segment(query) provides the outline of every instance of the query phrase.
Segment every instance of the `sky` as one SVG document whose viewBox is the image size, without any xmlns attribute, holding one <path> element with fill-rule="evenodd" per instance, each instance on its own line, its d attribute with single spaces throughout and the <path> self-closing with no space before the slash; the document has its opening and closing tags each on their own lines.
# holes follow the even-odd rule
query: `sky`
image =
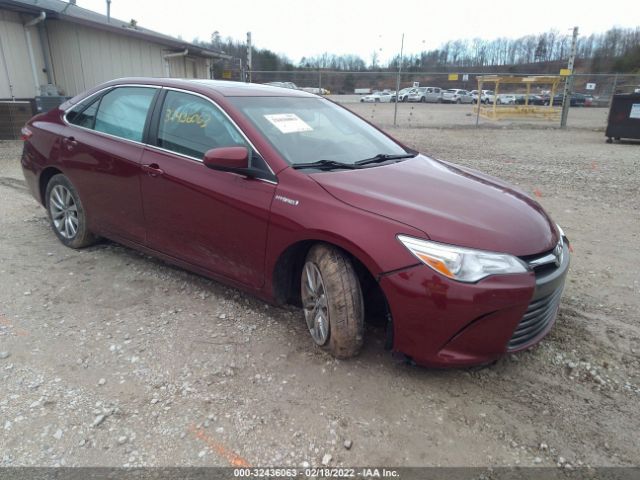
<svg viewBox="0 0 640 480">
<path fill-rule="evenodd" d="M 338 54 L 357 54 L 370 64 L 374 50 L 383 63 L 399 53 L 403 33 L 405 34 L 404 53 L 415 53 L 436 48 L 448 40 L 480 38 L 489 39 L 500 37 L 516 38 L 528 34 L 536 34 L 553 29 L 570 36 L 572 27 L 578 26 L 582 35 L 603 32 L 614 26 L 627 27 L 640 26 L 640 8 L 637 0 L 579 1 L 538 0 L 532 1 L 500 0 L 489 2 L 458 0 L 454 2 L 413 1 L 377 3 L 359 0 L 297 0 L 229 1 L 179 0 L 175 1 L 141 0 L 111 0 L 112 18 L 128 21 L 133 18 L 141 26 L 190 41 L 196 38 L 207 40 L 216 29 L 223 38 L 229 37 L 244 41 L 248 30 L 252 32 L 254 46 L 283 54 L 296 63 L 304 56 L 314 56 L 326 52 Z M 78 6 L 106 14 L 106 0 L 77 0 Z"/>
</svg>

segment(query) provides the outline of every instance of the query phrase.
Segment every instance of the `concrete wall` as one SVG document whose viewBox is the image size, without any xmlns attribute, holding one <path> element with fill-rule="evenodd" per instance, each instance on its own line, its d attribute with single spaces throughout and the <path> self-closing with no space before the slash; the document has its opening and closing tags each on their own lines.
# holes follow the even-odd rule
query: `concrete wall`
<svg viewBox="0 0 640 480">
<path fill-rule="evenodd" d="M 26 15 L 22 17 L 18 14 L 10 11 L 0 10 L 0 98 L 9 99 L 13 97 L 20 98 L 33 98 L 37 91 L 37 85 L 46 84 L 46 76 L 43 72 L 43 59 L 37 26 L 28 29 L 30 35 L 38 80 L 38 84 L 35 83 L 25 33 L 24 23 L 36 17 Z"/>
<path fill-rule="evenodd" d="M 64 95 L 72 96 L 103 82 L 121 77 L 136 76 L 194 78 L 209 78 L 209 60 L 202 57 L 174 57 L 165 60 L 164 55 L 172 52 L 160 44 L 53 19 L 46 19 L 45 24 L 53 82 Z M 36 94 L 38 85 L 47 84 L 46 76 L 43 72 L 44 63 L 37 26 L 29 28 L 39 84 L 34 82 L 23 22 L 30 20 L 34 16 L 22 16 L 8 11 L 0 11 L 0 98 L 23 98 L 32 98 Z"/>
</svg>

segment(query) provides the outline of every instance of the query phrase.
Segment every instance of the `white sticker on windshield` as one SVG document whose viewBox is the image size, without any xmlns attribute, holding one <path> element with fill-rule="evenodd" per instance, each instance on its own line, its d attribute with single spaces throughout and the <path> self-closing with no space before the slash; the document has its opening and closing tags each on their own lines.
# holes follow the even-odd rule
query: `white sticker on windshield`
<svg viewBox="0 0 640 480">
<path fill-rule="evenodd" d="M 295 114 L 291 113 L 285 113 L 281 114 L 275 114 L 265 115 L 263 116 L 284 134 L 310 131 L 314 130 L 312 128 Z"/>
</svg>

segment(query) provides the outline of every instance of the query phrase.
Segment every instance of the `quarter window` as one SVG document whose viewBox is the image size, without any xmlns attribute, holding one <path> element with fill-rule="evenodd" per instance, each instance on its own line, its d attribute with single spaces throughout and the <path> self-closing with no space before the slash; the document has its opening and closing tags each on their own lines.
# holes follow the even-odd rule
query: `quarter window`
<svg viewBox="0 0 640 480">
<path fill-rule="evenodd" d="M 93 101 L 89 106 L 81 105 L 70 111 L 67 116 L 67 120 L 75 125 L 86 128 L 90 128 L 92 129 L 96 122 L 96 114 L 98 111 L 98 104 L 100 103 L 100 99 L 98 99 Z"/>
<path fill-rule="evenodd" d="M 67 121 L 73 124 L 86 128 L 93 129 L 95 124 L 95 119 L 100 99 L 100 97 L 87 104 L 83 103 L 73 108 L 67 115 Z"/>
<path fill-rule="evenodd" d="M 126 139 L 141 142 L 143 138 L 143 134 L 148 112 L 157 89 L 141 87 L 118 87 L 103 96 L 99 104 L 95 118 L 94 130 Z"/>
</svg>

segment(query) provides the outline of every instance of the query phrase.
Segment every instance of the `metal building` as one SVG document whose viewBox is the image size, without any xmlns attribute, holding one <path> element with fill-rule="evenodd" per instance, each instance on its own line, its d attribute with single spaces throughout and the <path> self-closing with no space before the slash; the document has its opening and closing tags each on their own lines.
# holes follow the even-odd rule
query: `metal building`
<svg viewBox="0 0 640 480">
<path fill-rule="evenodd" d="M 68 2 L 57 0 L 0 0 L 0 100 L 29 100 L 41 95 L 53 95 L 72 96 L 98 84 L 115 78 L 129 76 L 142 76 L 196 78 L 210 78 L 211 63 L 217 59 L 229 59 L 229 56 L 168 36 L 142 28 L 134 22 L 124 22 L 77 6 L 74 0 Z"/>
</svg>

